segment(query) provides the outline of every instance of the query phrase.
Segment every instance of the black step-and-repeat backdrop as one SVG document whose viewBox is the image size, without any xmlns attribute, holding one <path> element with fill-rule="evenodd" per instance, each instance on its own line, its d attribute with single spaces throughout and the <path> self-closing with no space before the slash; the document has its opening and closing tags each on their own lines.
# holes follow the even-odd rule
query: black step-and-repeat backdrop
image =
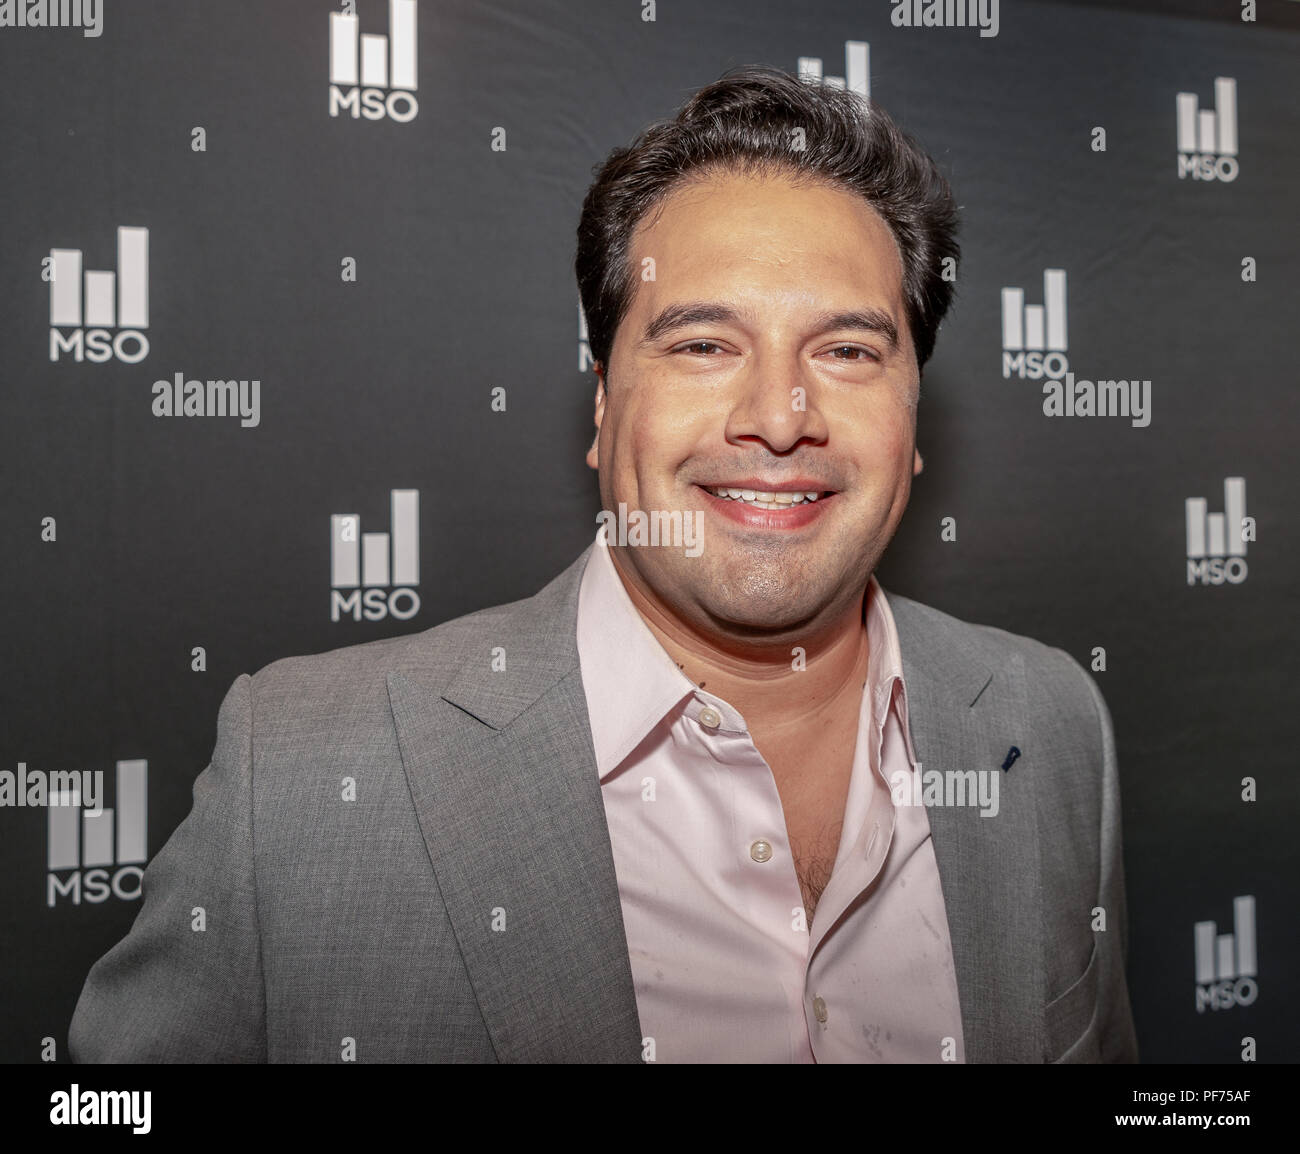
<svg viewBox="0 0 1300 1154">
<path fill-rule="evenodd" d="M 234 678 L 274 660 L 407 632 L 536 591 L 593 539 L 600 500 L 583 456 L 592 435 L 593 380 L 572 267 L 577 216 L 594 164 L 731 66 L 759 62 L 863 90 L 922 140 L 952 180 L 964 218 L 956 300 L 923 381 L 918 436 L 926 467 L 880 574 L 883 585 L 958 615 L 1061 645 L 1094 672 L 1113 712 L 1122 772 L 1134 1011 L 1144 1060 L 1220 1062 L 1297 1060 L 1297 779 L 1296 319 L 1300 32 L 1293 3 L 1111 6 L 1017 2 L 533 0 L 183 1 L 0 0 L 0 247 L 5 557 L 0 786 L 0 1060 L 67 1060 L 66 1030 L 87 969 L 133 922 L 143 868 L 190 809 L 192 783 L 212 754 L 218 705 Z"/>
</svg>

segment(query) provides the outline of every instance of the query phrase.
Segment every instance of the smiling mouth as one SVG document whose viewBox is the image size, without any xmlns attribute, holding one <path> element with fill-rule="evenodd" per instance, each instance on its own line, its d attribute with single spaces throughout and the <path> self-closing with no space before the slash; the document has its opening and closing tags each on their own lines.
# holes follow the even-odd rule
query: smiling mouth
<svg viewBox="0 0 1300 1154">
<path fill-rule="evenodd" d="M 810 504 L 833 495 L 833 491 L 801 490 L 765 490 L 727 486 L 701 485 L 702 489 L 716 497 L 759 509 L 772 510 L 788 509 L 805 504 Z"/>
</svg>

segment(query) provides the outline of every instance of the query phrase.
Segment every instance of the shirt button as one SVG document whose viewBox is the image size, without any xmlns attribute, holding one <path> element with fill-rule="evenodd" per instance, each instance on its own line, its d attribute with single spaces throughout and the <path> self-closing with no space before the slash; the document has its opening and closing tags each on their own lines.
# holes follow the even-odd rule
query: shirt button
<svg viewBox="0 0 1300 1154">
<path fill-rule="evenodd" d="M 822 997 L 818 996 L 813 999 L 813 1006 L 814 1014 L 818 1022 L 825 1023 L 828 1018 L 828 1014 L 826 1004 Z"/>
<path fill-rule="evenodd" d="M 750 848 L 750 854 L 752 859 L 756 862 L 762 863 L 768 861 L 772 856 L 772 846 L 767 841 L 759 839 L 753 842 Z"/>
<path fill-rule="evenodd" d="M 705 727 L 711 729 L 717 729 L 722 723 L 722 716 L 719 711 L 710 706 L 707 706 L 701 710 L 698 719 L 700 724 Z"/>
</svg>

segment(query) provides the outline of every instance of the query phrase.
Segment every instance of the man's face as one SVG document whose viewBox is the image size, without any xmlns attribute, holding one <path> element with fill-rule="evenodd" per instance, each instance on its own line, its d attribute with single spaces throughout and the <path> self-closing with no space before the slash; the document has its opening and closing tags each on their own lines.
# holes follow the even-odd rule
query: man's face
<svg viewBox="0 0 1300 1154">
<path fill-rule="evenodd" d="M 753 637 L 826 626 L 861 598 L 867 579 L 897 528 L 921 463 L 914 446 L 919 376 L 903 304 L 901 258 L 889 228 L 867 203 L 837 188 L 730 174 L 679 188 L 642 222 L 632 240 L 630 259 L 638 278 L 630 310 L 619 327 L 595 397 L 598 433 L 586 460 L 598 473 L 603 508 L 652 511 L 703 510 L 703 552 L 695 558 L 669 546 L 618 549 L 615 555 L 627 575 L 680 619 L 708 632 Z M 821 495 L 817 500 L 771 510 L 709 493 L 717 487 Z M 653 260 L 653 279 L 645 279 L 645 257 Z"/>
</svg>

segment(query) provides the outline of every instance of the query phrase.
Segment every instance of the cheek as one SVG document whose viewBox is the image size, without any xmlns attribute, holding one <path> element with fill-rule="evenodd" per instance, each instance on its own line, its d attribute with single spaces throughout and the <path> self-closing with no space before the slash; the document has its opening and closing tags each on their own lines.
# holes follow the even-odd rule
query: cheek
<svg viewBox="0 0 1300 1154">
<path fill-rule="evenodd" d="M 611 483 L 614 487 L 616 498 L 637 504 L 643 501 L 649 489 L 653 487 L 666 459 L 666 449 L 661 432 L 650 415 L 636 410 L 622 412 L 618 426 L 612 431 L 608 464 Z"/>
<path fill-rule="evenodd" d="M 909 411 L 892 407 L 887 410 L 872 413 L 864 425 L 863 441 L 863 457 L 877 464 L 903 462 L 910 468 L 912 456 L 913 425 Z"/>
<path fill-rule="evenodd" d="M 708 415 L 697 406 L 671 408 L 667 405 L 646 404 L 627 414 L 623 428 L 625 467 L 648 479 L 653 474 L 671 473 L 684 461 L 698 453 L 707 445 L 709 427 L 721 428 L 721 421 L 714 421 L 712 426 Z"/>
</svg>

